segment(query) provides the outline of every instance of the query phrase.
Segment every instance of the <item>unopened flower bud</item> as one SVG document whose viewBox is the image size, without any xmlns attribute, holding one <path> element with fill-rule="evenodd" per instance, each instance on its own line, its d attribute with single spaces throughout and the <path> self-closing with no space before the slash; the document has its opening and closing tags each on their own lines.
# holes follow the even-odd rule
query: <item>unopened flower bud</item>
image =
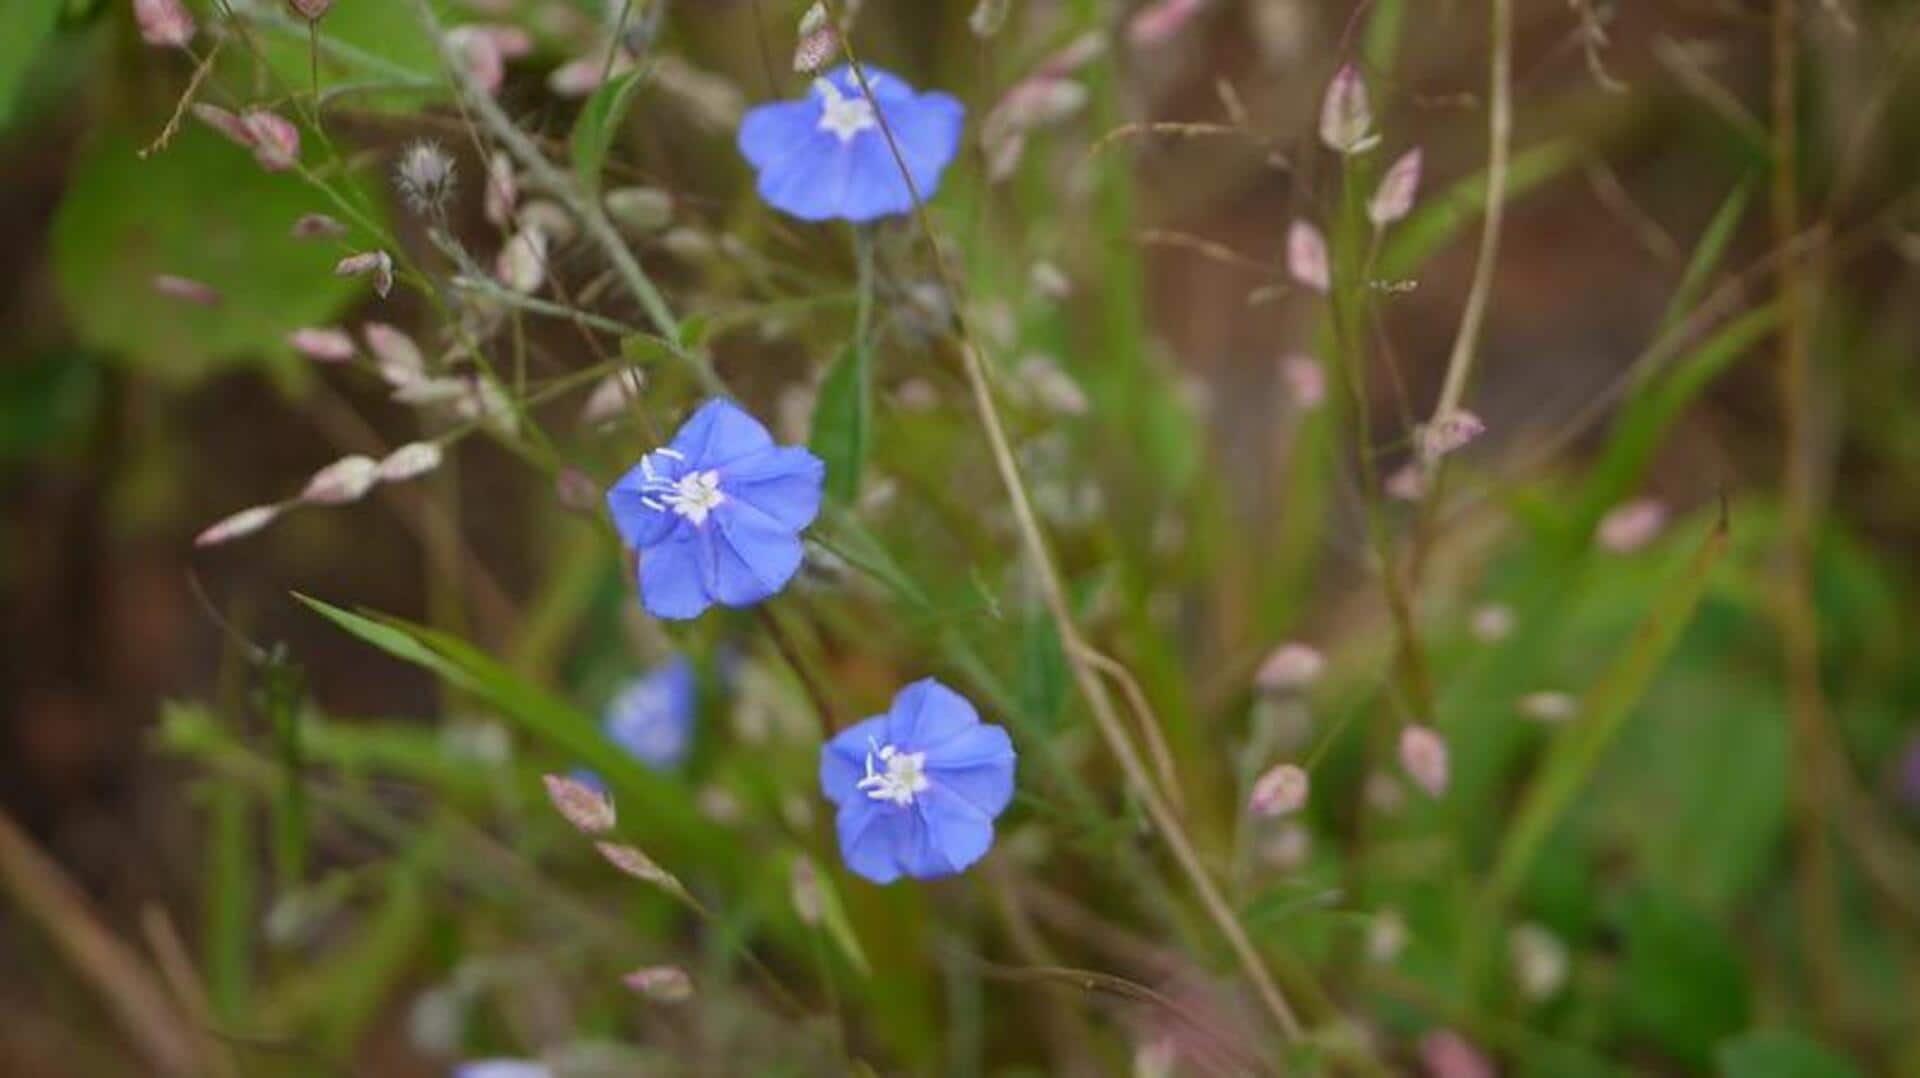
<svg viewBox="0 0 1920 1078">
<path fill-rule="evenodd" d="M 1255 676 L 1256 687 L 1266 692 L 1286 692 L 1302 689 L 1313 683 L 1325 668 L 1325 659 L 1321 652 L 1310 646 L 1292 641 L 1275 648 L 1262 663 Z"/>
<path fill-rule="evenodd" d="M 287 0 L 289 6 L 295 14 L 309 21 L 316 21 L 324 17 L 333 6 L 334 0 Z"/>
<path fill-rule="evenodd" d="M 378 481 L 378 462 L 367 456 L 356 454 L 338 460 L 312 475 L 300 498 L 308 503 L 334 505 L 350 503 L 364 496 Z"/>
<path fill-rule="evenodd" d="M 1401 732 L 1398 746 L 1400 763 L 1410 778 L 1430 796 L 1438 798 L 1446 791 L 1449 780 L 1449 761 L 1447 745 L 1442 737 L 1431 728 L 1419 725 L 1410 725 Z"/>
<path fill-rule="evenodd" d="M 1629 553 L 1640 549 L 1657 537 L 1665 525 L 1667 514 L 1665 506 L 1656 499 L 1641 498 L 1626 502 L 1609 511 L 1598 525 L 1596 536 L 1600 545 L 1605 549 L 1617 553 Z"/>
<path fill-rule="evenodd" d="M 672 966 L 654 966 L 640 969 L 624 976 L 623 981 L 629 988 L 658 1003 L 675 1004 L 687 1001 L 694 994 L 690 976 L 682 969 Z"/>
<path fill-rule="evenodd" d="M 363 336 L 376 361 L 381 376 L 393 387 L 400 388 L 423 380 L 426 375 L 425 358 L 418 346 L 410 336 L 396 327 L 381 322 L 368 322 L 362 328 Z"/>
<path fill-rule="evenodd" d="M 181 0 L 133 0 L 134 16 L 142 39 L 146 44 L 157 47 L 180 48 L 190 43 L 196 33 L 196 24 Z"/>
<path fill-rule="evenodd" d="M 1417 434 L 1420 451 L 1423 459 L 1429 462 L 1463 447 L 1484 433 L 1486 424 L 1474 413 L 1460 409 L 1455 409 L 1420 427 Z"/>
<path fill-rule="evenodd" d="M 1371 132 L 1373 118 L 1365 85 L 1357 69 L 1349 64 L 1341 66 L 1330 82 L 1323 101 L 1319 127 L 1320 139 L 1331 149 L 1343 155 L 1363 153 L 1378 143 L 1379 137 Z"/>
<path fill-rule="evenodd" d="M 549 797 L 556 810 L 576 829 L 587 834 L 606 833 L 616 825 L 616 815 L 613 803 L 604 793 L 575 778 L 557 774 L 546 774 L 543 779 Z"/>
<path fill-rule="evenodd" d="M 1287 763 L 1274 766 L 1258 778 L 1253 787 L 1248 807 L 1254 814 L 1269 817 L 1283 816 L 1297 811 L 1307 803 L 1310 789 L 1309 775 L 1295 764 Z"/>
<path fill-rule="evenodd" d="M 156 293 L 201 306 L 214 306 L 221 302 L 222 295 L 211 286 L 195 279 L 169 274 L 160 274 L 152 278 L 152 285 Z"/>
<path fill-rule="evenodd" d="M 247 111 L 239 117 L 256 160 L 268 171 L 284 171 L 292 168 L 298 159 L 300 144 L 299 130 L 290 121 L 268 110 L 255 108 Z"/>
<path fill-rule="evenodd" d="M 324 214 L 310 213 L 297 219 L 291 231 L 293 237 L 299 239 L 337 238 L 347 234 L 348 228 L 336 219 Z"/>
<path fill-rule="evenodd" d="M 195 546 L 204 547 L 222 544 L 257 532 L 273 521 L 281 511 L 279 506 L 267 505 L 250 507 L 230 515 L 201 532 L 194 540 Z"/>
<path fill-rule="evenodd" d="M 348 277 L 367 276 L 371 278 L 376 294 L 383 298 L 388 297 L 393 285 L 393 265 L 391 256 L 381 250 L 350 255 L 337 263 L 334 272 L 336 276 Z"/>
<path fill-rule="evenodd" d="M 354 356 L 356 349 L 352 338 L 344 331 L 336 328 L 318 327 L 306 327 L 294 331 L 287 337 L 288 345 L 307 358 L 319 362 L 332 363 L 345 362 Z"/>
<path fill-rule="evenodd" d="M 1422 164 L 1422 151 L 1417 147 L 1407 151 L 1394 161 L 1382 178 L 1368 205 L 1368 218 L 1377 228 L 1403 219 L 1410 211 L 1420 183 Z"/>
<path fill-rule="evenodd" d="M 400 482 L 419 477 L 436 469 L 443 462 L 443 449 L 435 442 L 411 442 L 397 448 L 380 461 L 378 468 L 378 479 L 383 482 Z"/>
<path fill-rule="evenodd" d="M 1289 273 L 1298 284 L 1323 294 L 1329 292 L 1331 283 L 1328 251 L 1323 235 L 1317 227 L 1303 220 L 1295 220 L 1289 228 L 1286 245 L 1286 256 Z"/>
<path fill-rule="evenodd" d="M 1327 386 L 1324 370 L 1316 360 L 1303 354 L 1291 354 L 1280 360 L 1280 375 L 1290 397 L 1300 409 L 1308 411 L 1318 408 L 1326 400 Z"/>
</svg>

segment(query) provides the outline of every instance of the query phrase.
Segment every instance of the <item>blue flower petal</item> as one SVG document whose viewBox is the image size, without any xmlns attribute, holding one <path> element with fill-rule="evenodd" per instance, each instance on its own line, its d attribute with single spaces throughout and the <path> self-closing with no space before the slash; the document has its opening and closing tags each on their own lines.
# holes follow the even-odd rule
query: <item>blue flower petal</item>
<svg viewBox="0 0 1920 1078">
<path fill-rule="evenodd" d="M 701 530 L 702 545 L 696 547 L 702 556 L 703 577 L 709 594 L 722 604 L 735 607 L 757 603 L 779 592 L 796 572 L 803 559 L 803 546 L 795 531 L 745 502 L 731 499 L 714 510 L 707 527 Z"/>
<path fill-rule="evenodd" d="M 981 724 L 978 715 L 970 702 L 934 679 L 926 678 L 911 684 L 897 695 L 888 714 L 887 735 L 883 740 L 907 751 L 924 752 Z"/>
<path fill-rule="evenodd" d="M 814 95 L 801 100 L 770 103 L 750 109 L 743 116 L 737 139 L 738 146 L 744 157 L 759 171 L 774 168 L 788 161 L 805 148 L 820 131 L 819 124 L 823 110 L 820 100 Z"/>
<path fill-rule="evenodd" d="M 903 868 L 899 850 L 914 839 L 910 832 L 917 822 L 913 813 L 862 796 L 846 801 L 837 816 L 836 827 L 844 860 L 850 870 L 877 884 L 891 884 L 903 874 Z"/>
<path fill-rule="evenodd" d="M 691 747 L 697 700 L 697 681 L 692 664 L 683 657 L 677 657 L 665 665 L 629 683 L 609 703 L 603 725 L 608 737 L 633 757 L 657 769 L 671 769 L 683 763 Z"/>
<path fill-rule="evenodd" d="M 918 843 L 907 850 L 906 871 L 917 878 L 935 878 L 961 872 L 979 860 L 993 844 L 994 830 L 991 816 L 951 791 L 936 785 L 924 791 L 916 798 L 916 808 L 920 823 L 917 829 Z"/>
<path fill-rule="evenodd" d="M 756 188 L 761 197 L 770 205 L 798 219 L 818 222 L 842 217 L 847 191 L 854 168 L 854 146 L 861 140 L 845 143 L 829 132 L 816 131 L 801 150 L 762 170 Z"/>
<path fill-rule="evenodd" d="M 731 401 L 720 397 L 707 402 L 688 419 L 672 440 L 671 449 L 684 456 L 683 470 L 706 470 L 719 468 L 729 463 L 771 447 L 773 442 L 769 432 L 760 422 Z"/>
<path fill-rule="evenodd" d="M 928 778 L 933 785 L 963 799 L 990 818 L 998 815 L 1010 803 L 1015 787 L 1015 754 L 1005 730 L 996 726 L 982 725 L 950 741 L 939 749 L 929 752 L 926 764 Z"/>
<path fill-rule="evenodd" d="M 698 551 L 706 542 L 698 529 L 686 528 L 661 544 L 647 548 L 640 556 L 639 578 L 643 607 L 653 616 L 665 619 L 682 620 L 697 617 L 711 605 L 713 600 L 704 586 Z"/>
<path fill-rule="evenodd" d="M 810 451 L 799 447 L 776 447 L 727 466 L 722 482 L 730 498 L 746 503 L 789 528 L 798 531 L 810 525 L 819 513 L 825 470 L 824 463 Z"/>
<path fill-rule="evenodd" d="M 647 481 L 644 466 L 637 464 L 609 489 L 606 500 L 616 528 L 624 544 L 631 548 L 648 547 L 664 541 L 684 518 L 668 510 L 650 507 L 645 502 L 657 500 L 648 496 L 645 489 Z M 675 479 L 684 471 L 683 463 L 655 454 L 647 464 L 658 478 Z"/>
<path fill-rule="evenodd" d="M 820 781 L 823 794 L 830 802 L 839 805 L 852 800 L 869 801 L 856 785 L 865 774 L 865 759 L 875 743 L 886 734 L 886 716 L 875 716 L 855 724 L 839 732 L 822 747 L 820 766 Z"/>
</svg>

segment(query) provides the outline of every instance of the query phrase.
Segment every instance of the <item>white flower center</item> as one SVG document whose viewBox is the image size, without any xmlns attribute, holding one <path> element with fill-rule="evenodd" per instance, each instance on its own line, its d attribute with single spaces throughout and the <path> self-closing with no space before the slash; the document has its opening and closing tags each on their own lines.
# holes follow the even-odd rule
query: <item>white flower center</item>
<svg viewBox="0 0 1920 1078">
<path fill-rule="evenodd" d="M 671 511 L 679 514 L 697 526 L 703 524 L 712 511 L 727 499 L 719 485 L 720 477 L 716 470 L 690 471 L 680 476 L 677 480 L 656 476 L 652 466 L 652 453 L 640 460 L 645 482 L 643 504 L 657 511 Z M 655 452 L 676 460 L 683 459 L 681 454 L 669 448 L 661 448 Z"/>
<path fill-rule="evenodd" d="M 898 806 L 912 805 L 916 794 L 930 786 L 925 771 L 925 753 L 900 752 L 893 744 L 883 746 L 876 746 L 867 754 L 865 762 L 866 774 L 857 784 L 857 788 L 865 791 L 870 798 L 877 801 L 889 801 Z M 875 764 L 876 758 L 884 765 L 884 771 L 876 770 Z"/>
<path fill-rule="evenodd" d="M 846 96 L 830 81 L 824 78 L 815 80 L 815 88 L 823 100 L 823 112 L 817 127 L 821 130 L 832 131 L 844 144 L 859 133 L 877 126 L 877 120 L 872 103 L 864 95 Z"/>
</svg>

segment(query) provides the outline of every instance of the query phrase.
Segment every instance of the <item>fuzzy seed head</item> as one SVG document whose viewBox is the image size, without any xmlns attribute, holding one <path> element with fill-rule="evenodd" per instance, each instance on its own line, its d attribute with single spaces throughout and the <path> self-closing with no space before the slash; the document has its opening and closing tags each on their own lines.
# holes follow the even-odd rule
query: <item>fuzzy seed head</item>
<svg viewBox="0 0 1920 1078">
<path fill-rule="evenodd" d="M 1394 161 L 1382 178 L 1368 205 L 1368 218 L 1377 228 L 1403 219 L 1411 210 L 1420 182 L 1423 158 L 1421 150 L 1417 147 L 1407 151 Z"/>
<path fill-rule="evenodd" d="M 412 442 L 401 446 L 390 453 L 379 462 L 378 477 L 381 482 L 401 482 L 422 476 L 438 468 L 444 458 L 443 449 L 435 442 Z"/>
<path fill-rule="evenodd" d="M 604 793 L 572 777 L 556 774 L 545 774 L 543 781 L 549 797 L 556 810 L 575 828 L 585 834 L 600 834 L 611 830 L 617 821 L 613 802 Z"/>
<path fill-rule="evenodd" d="M 1307 772 L 1295 764 L 1285 763 L 1274 766 L 1258 778 L 1253 787 L 1248 807 L 1254 814 L 1271 818 L 1287 815 L 1300 810 L 1307 802 L 1310 790 L 1310 781 Z"/>
<path fill-rule="evenodd" d="M 1365 85 L 1356 67 L 1348 64 L 1341 67 L 1330 82 L 1323 101 L 1319 127 L 1320 138 L 1327 147 L 1344 156 L 1365 153 L 1379 142 L 1379 136 L 1371 132 L 1373 118 Z"/>
<path fill-rule="evenodd" d="M 1295 220 L 1290 226 L 1287 238 L 1286 253 L 1288 270 L 1293 279 L 1302 286 L 1323 294 L 1330 290 L 1330 265 L 1328 251 L 1324 237 L 1317 227 L 1305 220 Z"/>
<path fill-rule="evenodd" d="M 455 161 L 436 140 L 422 139 L 409 144 L 403 151 L 395 167 L 395 185 L 414 212 L 421 215 L 438 216 L 443 214 L 454 192 L 457 179 Z"/>
<path fill-rule="evenodd" d="M 194 546 L 201 547 L 219 545 L 257 532 L 273 521 L 280 513 L 282 507 L 275 505 L 263 505 L 244 509 L 225 518 L 201 532 L 194 540 Z"/>
<path fill-rule="evenodd" d="M 378 481 L 378 462 L 369 456 L 354 454 L 340 459 L 317 472 L 309 479 L 300 499 L 311 504 L 334 505 L 351 503 L 363 497 Z"/>
</svg>

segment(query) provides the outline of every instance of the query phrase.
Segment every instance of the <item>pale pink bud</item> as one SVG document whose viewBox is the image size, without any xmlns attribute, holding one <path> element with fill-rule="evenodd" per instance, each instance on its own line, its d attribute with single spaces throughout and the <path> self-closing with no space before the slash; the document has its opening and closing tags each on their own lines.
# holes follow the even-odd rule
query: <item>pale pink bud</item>
<svg viewBox="0 0 1920 1078">
<path fill-rule="evenodd" d="M 251 149 L 253 145 L 253 135 L 239 115 L 214 105 L 196 101 L 189 110 L 198 119 L 237 144 Z"/>
<path fill-rule="evenodd" d="M 628 987 L 655 1002 L 667 1004 L 675 1004 L 687 1001 L 693 994 L 693 986 L 689 975 L 682 969 L 672 966 L 653 966 L 636 970 L 624 976 L 623 981 Z"/>
<path fill-rule="evenodd" d="M 582 408 L 580 422 L 587 426 L 599 426 L 626 412 L 639 397 L 645 386 L 645 375 L 639 368 L 623 368 L 603 378 L 597 385 Z"/>
<path fill-rule="evenodd" d="M 1410 725 L 1401 732 L 1398 746 L 1400 763 L 1411 779 L 1432 797 L 1439 797 L 1445 792 L 1449 779 L 1449 760 L 1446 742 L 1437 732 L 1426 726 Z"/>
<path fill-rule="evenodd" d="M 273 521 L 280 513 L 282 507 L 275 505 L 263 505 L 244 509 L 225 518 L 201 532 L 194 540 L 195 546 L 204 547 L 222 544 L 257 532 Z"/>
<path fill-rule="evenodd" d="M 823 915 L 823 906 L 817 871 L 810 860 L 804 857 L 797 857 L 792 864 L 790 887 L 790 897 L 797 917 L 803 925 L 814 926 L 821 922 Z"/>
<path fill-rule="evenodd" d="M 1429 462 L 1463 447 L 1484 433 L 1486 426 L 1473 412 L 1456 409 L 1422 426 L 1417 433 L 1421 455 Z"/>
<path fill-rule="evenodd" d="M 400 482 L 419 477 L 438 468 L 444 459 L 443 449 L 435 442 L 412 442 L 397 448 L 380 461 L 378 468 L 378 479 L 383 482 Z"/>
<path fill-rule="evenodd" d="M 195 22 L 180 0 L 133 0 L 133 10 L 140 34 L 146 44 L 157 47 L 180 48 L 190 43 L 196 32 Z"/>
<path fill-rule="evenodd" d="M 1540 722 L 1551 724 L 1564 722 L 1573 718 L 1577 712 L 1578 706 L 1577 700 L 1569 693 L 1554 691 L 1543 691 L 1529 694 L 1521 698 L 1518 704 L 1519 710 L 1524 717 Z"/>
<path fill-rule="evenodd" d="M 605 54 L 595 54 L 570 61 L 555 69 L 548 78 L 548 86 L 555 94 L 564 97 L 586 97 L 600 86 L 606 73 Z M 632 59 L 623 52 L 615 61 L 612 73 L 617 78 L 633 68 Z"/>
<path fill-rule="evenodd" d="M 534 41 L 531 35 L 520 27 L 505 23 L 472 24 L 461 28 L 487 37 L 502 58 L 510 61 L 526 57 L 533 51 Z"/>
<path fill-rule="evenodd" d="M 348 277 L 367 276 L 371 278 L 376 294 L 383 298 L 387 297 L 393 286 L 393 265 L 391 256 L 382 250 L 354 254 L 342 259 L 336 266 L 334 272 L 336 276 Z"/>
<path fill-rule="evenodd" d="M 336 328 L 308 327 L 295 330 L 287 338 L 289 346 L 307 358 L 318 362 L 337 363 L 352 359 L 356 350 L 352 338 L 345 332 Z"/>
<path fill-rule="evenodd" d="M 796 72 L 812 74 L 831 61 L 839 49 L 839 36 L 824 5 L 818 1 L 807 8 L 798 25 L 796 46 L 793 58 L 793 68 Z"/>
<path fill-rule="evenodd" d="M 632 846 L 599 841 L 595 847 L 608 862 L 625 874 L 673 893 L 682 890 L 679 881 L 640 850 Z"/>
<path fill-rule="evenodd" d="M 317 504 L 346 504 L 357 500 L 366 494 L 378 481 L 378 462 L 365 455 L 354 454 L 340 459 L 322 469 L 311 477 L 301 496 L 302 500 Z"/>
<path fill-rule="evenodd" d="M 152 287 L 161 295 L 202 306 L 214 306 L 221 302 L 222 295 L 210 285 L 194 279 L 175 275 L 161 274 L 152 278 Z"/>
<path fill-rule="evenodd" d="M 1330 271 L 1328 250 L 1323 235 L 1317 227 L 1303 220 L 1295 220 L 1289 228 L 1286 247 L 1288 269 L 1295 282 L 1323 294 L 1330 290 Z"/>
<path fill-rule="evenodd" d="M 410 336 L 396 327 L 381 322 L 368 322 L 361 329 L 368 347 L 375 357 L 380 375 L 396 389 L 425 379 L 426 369 L 422 352 Z"/>
<path fill-rule="evenodd" d="M 1310 790 L 1310 780 L 1306 771 L 1294 764 L 1287 763 L 1274 766 L 1259 777 L 1254 784 L 1249 801 L 1249 810 L 1258 816 L 1277 817 L 1298 811 L 1306 804 Z"/>
<path fill-rule="evenodd" d="M 459 60 L 462 73 L 474 86 L 489 96 L 496 94 L 504 81 L 505 60 L 493 35 L 475 27 L 461 26 L 447 31 L 446 40 L 450 50 Z"/>
<path fill-rule="evenodd" d="M 1331 149 L 1344 155 L 1363 153 L 1378 143 L 1379 137 L 1371 132 L 1373 119 L 1365 85 L 1358 71 L 1352 64 L 1341 66 L 1330 82 L 1323 101 L 1319 127 L 1320 139 Z"/>
<path fill-rule="evenodd" d="M 1394 161 L 1382 178 L 1368 205 L 1368 217 L 1377 228 L 1399 220 L 1409 213 L 1418 190 L 1421 175 L 1423 158 L 1421 149 L 1416 147 L 1407 151 Z"/>
<path fill-rule="evenodd" d="M 346 235 L 348 231 L 347 227 L 336 219 L 325 214 L 309 213 L 296 220 L 291 233 L 295 239 L 315 239 L 336 238 Z"/>
<path fill-rule="evenodd" d="M 1407 463 L 1387 477 L 1383 485 L 1388 496 L 1398 500 L 1416 502 L 1424 498 L 1427 492 L 1427 483 L 1425 473 L 1417 464 Z"/>
<path fill-rule="evenodd" d="M 1491 1062 L 1476 1047 L 1452 1030 L 1438 1030 L 1422 1037 L 1418 1045 L 1418 1054 L 1431 1078 L 1495 1078 L 1496 1072 Z"/>
<path fill-rule="evenodd" d="M 1280 364 L 1281 379 L 1294 403 L 1302 410 L 1314 410 L 1324 403 L 1327 391 L 1325 373 L 1320 364 L 1311 357 L 1299 353 L 1282 357 Z"/>
<path fill-rule="evenodd" d="M 249 109 L 240 118 L 255 157 L 262 167 L 270 171 L 284 171 L 293 167 L 298 159 L 300 144 L 299 130 L 291 122 L 267 109 Z"/>
<path fill-rule="evenodd" d="M 515 233 L 502 248 L 496 259 L 495 273 L 502 284 L 511 291 L 523 294 L 530 294 L 540 290 L 546 278 L 547 241 L 545 231 L 527 227 Z"/>
<path fill-rule="evenodd" d="M 1163 44 L 1178 35 L 1205 6 L 1205 0 L 1160 0 L 1141 9 L 1128 20 L 1127 36 L 1133 46 L 1144 49 Z"/>
<path fill-rule="evenodd" d="M 511 224 L 520 193 L 512 158 L 504 152 L 496 152 L 489 159 L 483 196 L 484 215 L 489 222 L 503 229 Z"/>
<path fill-rule="evenodd" d="M 549 797 L 556 810 L 576 829 L 587 834 L 598 834 L 611 830 L 616 824 L 616 814 L 612 800 L 600 791 L 574 778 L 557 774 L 545 774 L 543 780 Z"/>
<path fill-rule="evenodd" d="M 288 0 L 289 7 L 298 15 L 310 21 L 317 21 L 326 15 L 333 5 L 334 0 Z"/>
<path fill-rule="evenodd" d="M 1284 692 L 1302 689 L 1314 682 L 1324 670 L 1325 660 L 1321 652 L 1308 645 L 1294 642 L 1280 645 L 1267 656 L 1256 673 L 1255 684 L 1261 690 L 1271 692 Z"/>
<path fill-rule="evenodd" d="M 1667 510 L 1660 501 L 1649 498 L 1640 498 L 1623 503 L 1608 512 L 1600 522 L 1596 533 L 1598 541 L 1603 548 L 1616 553 L 1629 553 L 1644 547 L 1662 532 L 1667 518 Z"/>
<path fill-rule="evenodd" d="M 1512 631 L 1515 619 L 1511 607 L 1497 603 L 1487 603 L 1475 608 L 1470 617 L 1469 629 L 1475 638 L 1484 643 L 1492 643 L 1506 638 Z"/>
</svg>

